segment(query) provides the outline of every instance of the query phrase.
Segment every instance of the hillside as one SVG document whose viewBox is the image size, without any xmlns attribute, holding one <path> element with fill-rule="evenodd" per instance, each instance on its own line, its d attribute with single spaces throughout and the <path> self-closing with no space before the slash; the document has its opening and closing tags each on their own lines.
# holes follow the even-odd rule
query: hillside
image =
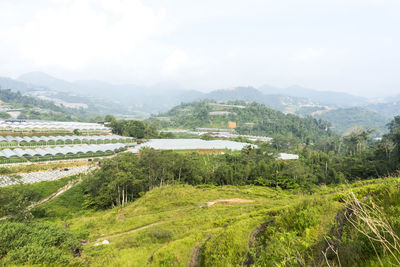
<svg viewBox="0 0 400 267">
<path fill-rule="evenodd" d="M 315 115 L 314 118 L 322 119 L 328 121 L 332 124 L 333 130 L 339 132 L 337 133 L 344 134 L 349 132 L 356 127 L 360 127 L 366 129 L 371 129 L 375 130 L 375 135 L 380 136 L 384 135 L 388 130 L 386 124 L 391 120 L 377 113 L 364 108 L 358 107 L 354 107 L 352 108 L 343 108 L 332 110 L 328 110 Z"/>
<path fill-rule="evenodd" d="M 3 247 L 8 252 L 0 259 L 0 263 L 33 263 L 74 264 L 94 266 L 146 266 L 202 266 L 259 265 L 274 266 L 278 263 L 295 264 L 301 261 L 309 265 L 323 263 L 322 253 L 327 245 L 324 238 L 340 240 L 338 248 L 342 266 L 352 266 L 356 263 L 373 266 L 379 261 L 372 251 L 365 251 L 372 246 L 366 243 L 362 251 L 358 251 L 358 244 L 362 243 L 364 237 L 349 224 L 338 219 L 345 206 L 342 202 L 349 191 L 348 187 L 327 188 L 323 187 L 315 188 L 313 196 L 294 191 L 285 191 L 257 186 L 199 186 L 195 187 L 186 185 L 166 186 L 155 188 L 134 202 L 123 207 L 98 211 L 85 209 L 82 205 L 84 201 L 82 184 L 79 184 L 60 196 L 31 211 L 36 218 L 29 223 L 36 241 L 45 244 L 42 251 L 47 253 L 35 259 L 37 247 L 25 243 L 24 236 L 13 236 L 12 227 L 18 227 L 19 231 L 25 231 L 22 223 L 8 222 L 0 223 L 0 231 L 8 229 L 6 237 L 9 241 L 18 237 L 21 247 L 12 247 L 3 242 Z M 398 183 L 398 179 L 389 179 L 354 184 L 350 186 L 359 198 L 365 197 L 368 191 L 370 201 L 376 201 L 380 198 L 379 204 L 385 207 L 397 199 L 400 191 L 391 185 Z M 47 240 L 35 228 L 42 228 L 42 233 L 57 234 L 64 237 L 64 241 L 75 249 L 74 254 L 62 247 L 57 250 L 44 250 L 59 239 Z M 334 235 L 336 227 L 343 227 L 346 235 Z M 384 214 L 391 220 L 395 219 L 395 214 L 388 209 Z M 333 264 L 338 260 L 333 256 L 328 261 Z M 387 256 L 381 256 L 385 262 L 391 259 Z M 82 240 L 82 245 L 75 244 L 76 240 Z M 24 253 L 27 249 L 31 249 L 30 254 Z M 345 239 L 350 235 L 352 240 Z"/>
<path fill-rule="evenodd" d="M 25 96 L 18 92 L 14 92 L 10 90 L 0 90 L 0 100 L 3 102 L 2 109 L 3 118 L 24 119 L 38 119 L 45 120 L 68 121 L 90 120 L 88 119 L 97 115 L 94 111 L 82 109 L 68 108 L 64 106 L 60 106 L 50 101 L 43 100 L 28 96 Z"/>
<path fill-rule="evenodd" d="M 257 89 L 253 87 L 237 87 L 226 89 L 214 90 L 208 93 L 192 90 L 188 90 L 183 88 L 177 84 L 171 83 L 163 83 L 152 86 L 141 86 L 133 84 L 114 84 L 100 81 L 88 80 L 71 82 L 56 78 L 44 73 L 38 72 L 32 72 L 21 75 L 17 80 L 7 79 L 3 79 L 3 88 L 19 88 L 25 92 L 29 93 L 33 90 L 36 94 L 63 100 L 68 101 L 68 96 L 77 95 L 81 97 L 80 102 L 96 106 L 101 110 L 101 103 L 106 103 L 115 110 L 111 113 L 119 113 L 132 114 L 144 112 L 149 113 L 163 112 L 182 102 L 188 102 L 196 100 L 209 99 L 220 101 L 234 101 L 238 100 L 249 101 L 256 101 L 269 107 L 285 112 L 295 113 L 300 107 L 305 107 L 323 105 L 328 105 L 338 107 L 346 107 L 367 104 L 366 99 L 348 94 L 338 92 L 318 91 L 297 86 L 293 86 L 286 88 L 279 88 L 268 86 L 263 86 Z M 2 84 L 2 80 L 0 80 L 0 87 Z M 10 81 L 12 86 L 6 87 L 10 85 Z"/>
<path fill-rule="evenodd" d="M 316 140 L 326 137 L 331 136 L 332 132 L 328 129 L 329 123 L 321 120 L 317 120 L 310 117 L 304 118 L 291 114 L 286 114 L 269 108 L 261 104 L 255 103 L 248 103 L 239 101 L 235 102 L 228 102 L 228 105 L 221 104 L 211 101 L 194 102 L 182 104 L 159 116 L 163 118 L 167 117 L 169 121 L 163 121 L 164 127 L 180 128 L 187 129 L 195 129 L 200 127 L 211 128 L 229 128 L 229 122 L 234 122 L 236 131 L 241 134 L 247 134 L 272 137 L 277 136 L 284 136 L 287 138 L 293 138 L 298 140 L 305 141 L 307 137 Z"/>
<path fill-rule="evenodd" d="M 133 84 L 114 84 L 100 81 L 90 80 L 84 80 L 71 82 L 56 78 L 44 73 L 37 72 L 20 75 L 19 80 L 24 82 L 32 87 L 33 85 L 48 89 L 49 91 L 40 93 L 46 96 L 51 96 L 63 100 L 67 100 L 65 95 L 79 95 L 84 103 L 94 106 L 103 114 L 111 113 L 116 114 L 136 115 L 136 117 L 147 117 L 150 113 L 154 113 L 167 110 L 183 101 L 192 101 L 204 94 L 191 90 L 184 90 L 175 84 L 160 84 L 153 86 L 140 86 Z"/>
<path fill-rule="evenodd" d="M 265 94 L 259 90 L 252 87 L 235 87 L 235 88 L 220 90 L 215 90 L 209 93 L 202 96 L 201 99 L 211 99 L 217 101 L 246 101 L 255 102 L 266 105 L 267 107 L 271 108 L 285 112 L 293 113 L 300 108 L 304 106 L 314 106 L 315 104 L 309 99 L 305 97 L 296 97 L 285 95 L 279 93 L 273 94 Z"/>
<path fill-rule="evenodd" d="M 397 98 L 395 96 L 394 100 L 383 103 L 370 104 L 366 106 L 365 107 L 365 108 L 378 113 L 386 117 L 391 118 L 395 116 L 400 115 L 400 101 L 395 99 Z"/>
<path fill-rule="evenodd" d="M 367 99 L 362 97 L 352 95 L 347 93 L 330 91 L 320 91 L 302 87 L 300 86 L 292 86 L 285 88 L 281 88 L 273 87 L 268 85 L 264 85 L 259 88 L 259 90 L 266 94 L 277 94 L 289 96 L 294 97 L 306 97 L 310 100 L 321 105 L 332 105 L 340 107 L 347 107 L 364 105 L 367 103 Z"/>
<path fill-rule="evenodd" d="M 86 231 L 88 236 L 82 252 L 85 259 L 95 266 L 105 265 L 125 265 L 129 262 L 135 266 L 142 266 L 147 264 L 154 266 L 166 265 L 171 266 L 187 266 L 191 260 L 193 251 L 197 245 L 201 245 L 210 236 L 216 236 L 230 229 L 240 229 L 240 235 L 236 235 L 233 245 L 241 249 L 235 253 L 246 253 L 244 247 L 247 243 L 249 234 L 257 227 L 264 222 L 263 214 L 274 208 L 283 207 L 290 203 L 286 198 L 298 198 L 294 195 L 288 196 L 267 188 L 234 187 L 228 186 L 218 188 L 208 187 L 176 186 L 166 186 L 151 191 L 134 203 L 123 208 L 96 212 L 89 216 L 82 213 L 79 206 L 77 208 L 78 214 L 67 213 L 66 222 L 72 231 Z M 60 217 L 58 206 L 62 207 L 69 197 L 67 193 L 59 199 L 49 203 L 34 212 L 46 215 L 42 218 L 56 219 Z M 109 245 L 99 245 L 105 240 L 109 241 Z"/>
<path fill-rule="evenodd" d="M 381 261 L 387 263 L 400 258 L 400 252 L 395 247 L 392 255 L 384 245 L 400 241 L 397 237 L 400 232 L 398 213 L 400 200 L 399 179 L 388 175 L 398 170 L 399 152 L 385 145 L 391 140 L 398 142 L 399 117 L 392 122 L 391 133 L 380 144 L 367 146 L 367 137 L 364 133 L 336 139 L 340 146 L 330 142 L 331 148 L 324 153 L 314 145 L 302 144 L 292 149 L 300 156 L 295 160 L 281 160 L 276 157 L 275 145 L 258 143 L 258 147 L 245 146 L 241 151 L 229 151 L 219 154 L 190 151 L 178 152 L 145 148 L 139 154 L 121 153 L 114 157 L 84 162 L 95 167 L 91 172 L 54 181 L 0 187 L 0 265 L 59 265 L 104 266 L 273 266 L 288 265 L 320 266 L 326 262 L 333 266 L 375 266 Z M 259 104 L 197 102 L 169 111 L 179 117 L 182 112 L 188 113 L 211 106 L 217 112 L 239 112 L 231 115 L 251 118 L 255 111 L 265 115 L 290 116 L 267 108 Z M 45 169 L 49 171 L 68 168 L 71 162 L 50 164 L 17 166 L 1 168 L 1 172 L 8 175 L 5 179 L 17 179 L 21 172 Z M 293 130 L 302 123 L 295 119 L 296 125 L 285 129 Z M 331 256 L 330 248 L 338 255 Z"/>
<path fill-rule="evenodd" d="M 25 83 L 21 81 L 19 81 L 6 77 L 0 77 L 0 89 L 11 89 L 11 88 L 16 91 L 25 92 L 30 90 L 31 88 L 30 86 Z"/>
<path fill-rule="evenodd" d="M 58 106 L 62 106 L 72 108 L 78 110 L 82 108 L 86 111 L 96 113 L 93 117 L 98 115 L 115 114 L 127 114 L 136 115 L 139 117 L 145 117 L 139 111 L 138 115 L 135 111 L 129 111 L 128 107 L 123 105 L 112 98 L 102 97 L 94 91 L 88 94 L 84 93 L 85 90 L 76 86 L 72 83 L 59 79 L 53 77 L 44 73 L 36 72 L 21 75 L 20 80 L 16 80 L 9 78 L 0 78 L 0 89 L 6 90 L 9 89 L 15 93 L 19 92 L 24 96 L 28 96 L 54 103 Z"/>
</svg>

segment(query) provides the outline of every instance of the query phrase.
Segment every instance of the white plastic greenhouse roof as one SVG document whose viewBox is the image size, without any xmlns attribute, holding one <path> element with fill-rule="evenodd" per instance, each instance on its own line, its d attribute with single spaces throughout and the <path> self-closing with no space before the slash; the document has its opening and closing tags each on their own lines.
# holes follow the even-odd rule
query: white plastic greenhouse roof
<svg viewBox="0 0 400 267">
<path fill-rule="evenodd" d="M 52 155 L 61 154 L 65 155 L 69 153 L 76 154 L 81 153 L 94 152 L 99 152 L 114 151 L 121 148 L 126 145 L 119 143 L 114 144 L 86 145 L 78 145 L 62 147 L 46 148 L 28 149 L 22 150 L 24 149 L 17 148 L 13 150 L 9 149 L 0 150 L 0 157 L 4 157 L 9 158 L 15 156 L 19 157 L 26 156 L 37 156 Z"/>
<path fill-rule="evenodd" d="M 102 140 L 100 141 L 107 140 L 133 140 L 133 138 L 131 137 L 127 137 L 114 135 L 110 135 L 88 136 L 82 136 L 72 135 L 70 136 L 42 136 L 38 137 L 36 136 L 30 137 L 26 136 L 22 138 L 21 137 L 9 136 L 0 136 L 0 143 L 1 141 L 12 142 L 16 142 L 20 143 L 21 141 L 30 142 L 34 141 L 35 142 L 46 141 L 44 142 L 53 141 L 64 141 L 69 140 L 73 141 L 78 140 L 86 140 L 90 141 L 93 140 L 97 141 Z"/>
<path fill-rule="evenodd" d="M 76 129 L 83 130 L 109 130 L 109 128 L 101 124 L 93 123 L 70 122 L 47 121 L 0 121 L 0 128 L 24 129 L 65 129 L 72 130 Z"/>
</svg>

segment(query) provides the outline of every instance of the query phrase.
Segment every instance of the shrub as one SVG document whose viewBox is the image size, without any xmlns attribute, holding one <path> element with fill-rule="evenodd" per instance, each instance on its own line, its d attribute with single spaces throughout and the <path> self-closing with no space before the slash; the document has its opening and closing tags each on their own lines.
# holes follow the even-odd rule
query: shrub
<svg viewBox="0 0 400 267">
<path fill-rule="evenodd" d="M 79 251 L 80 247 L 80 243 L 76 236 L 66 229 L 57 226 L 51 223 L 41 223 L 31 222 L 27 223 L 17 222 L 2 222 L 0 225 L 0 255 L 3 255 L 0 259 L 0 265 L 7 264 L 21 264 L 25 263 L 32 264 L 60 264 L 64 265 L 69 263 L 73 257 L 73 252 Z"/>
</svg>

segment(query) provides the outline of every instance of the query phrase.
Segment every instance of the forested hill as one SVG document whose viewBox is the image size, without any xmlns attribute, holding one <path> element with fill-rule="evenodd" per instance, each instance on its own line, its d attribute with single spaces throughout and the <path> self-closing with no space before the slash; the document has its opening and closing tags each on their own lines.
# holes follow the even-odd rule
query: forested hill
<svg viewBox="0 0 400 267">
<path fill-rule="evenodd" d="M 333 110 L 328 110 L 315 115 L 314 117 L 326 120 L 332 123 L 333 129 L 339 133 L 344 134 L 351 132 L 353 128 L 358 127 L 365 129 L 373 129 L 376 136 L 381 136 L 388 131 L 386 124 L 390 122 L 391 118 L 383 116 L 376 112 L 360 107 L 352 107 L 350 108 L 341 108 Z"/>
<path fill-rule="evenodd" d="M 83 121 L 95 116 L 97 114 L 83 109 L 78 109 L 68 108 L 63 106 L 59 106 L 54 103 L 50 101 L 43 100 L 28 96 L 24 96 L 19 92 L 14 92 L 9 89 L 3 90 L 0 89 L 0 99 L 3 103 L 3 109 L 6 112 L 1 112 L 1 117 L 6 119 L 11 117 L 7 112 L 7 110 L 19 110 L 19 114 L 18 119 L 41 119 L 45 120 L 68 121 Z"/>
<path fill-rule="evenodd" d="M 164 127 L 188 129 L 195 129 L 200 127 L 223 128 L 234 128 L 238 133 L 273 137 L 280 136 L 297 139 L 302 141 L 313 140 L 317 140 L 334 135 L 329 128 L 330 124 L 325 121 L 315 119 L 311 117 L 302 118 L 296 115 L 283 113 L 254 102 L 250 103 L 239 101 L 222 104 L 211 101 L 200 101 L 198 102 L 184 103 L 159 116 L 163 121 Z"/>
</svg>

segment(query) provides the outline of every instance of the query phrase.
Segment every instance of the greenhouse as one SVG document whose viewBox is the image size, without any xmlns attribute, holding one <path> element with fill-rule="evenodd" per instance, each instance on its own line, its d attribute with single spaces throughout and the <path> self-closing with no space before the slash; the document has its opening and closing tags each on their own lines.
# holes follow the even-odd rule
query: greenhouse
<svg viewBox="0 0 400 267">
<path fill-rule="evenodd" d="M 4 147 L 21 146 L 44 146 L 57 145 L 80 144 L 96 144 L 119 143 L 132 143 L 135 139 L 131 137 L 126 137 L 114 135 L 107 135 L 85 136 L 72 135 L 70 136 L 31 136 L 33 137 L 26 136 L 22 137 L 18 136 L 0 136 L 0 146 Z"/>
<path fill-rule="evenodd" d="M 61 146 L 53 147 L 40 148 L 32 149 L 23 149 L 19 148 L 13 149 L 6 149 L 0 150 L 0 163 L 14 163 L 30 161 L 32 162 L 43 161 L 57 160 L 70 159 L 105 156 L 111 155 L 115 153 L 123 151 L 126 149 L 124 144 L 118 143 L 112 144 L 102 144 L 98 145 L 94 144 L 90 144 L 67 146 L 59 147 Z"/>
<path fill-rule="evenodd" d="M 111 132 L 111 129 L 101 124 L 95 123 L 68 122 L 44 121 L 21 121 L 17 120 L 13 121 L 9 121 L 0 121 L 0 131 L 23 132 L 73 132 L 74 130 L 78 130 L 87 133 L 107 133 Z"/>
</svg>

